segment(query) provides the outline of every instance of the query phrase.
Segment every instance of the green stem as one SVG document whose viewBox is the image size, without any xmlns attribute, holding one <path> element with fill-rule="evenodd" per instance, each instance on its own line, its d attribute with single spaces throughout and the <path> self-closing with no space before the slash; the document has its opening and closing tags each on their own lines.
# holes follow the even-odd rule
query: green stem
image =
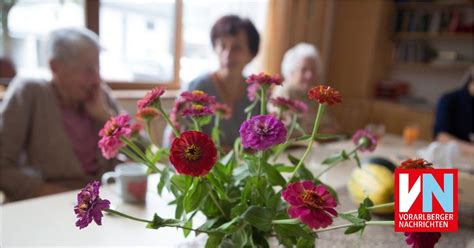
<svg viewBox="0 0 474 248">
<path fill-rule="evenodd" d="M 312 146 L 318 130 L 322 116 L 326 106 L 325 104 L 319 104 L 318 110 L 312 132 L 310 141 L 306 150 L 295 169 L 289 181 L 290 182 L 293 180 L 303 163 L 306 158 L 311 150 Z"/>
<path fill-rule="evenodd" d="M 266 90 L 267 86 L 263 85 L 261 85 L 260 88 L 260 100 L 261 104 L 260 109 L 261 115 L 265 115 L 266 113 Z"/>
<path fill-rule="evenodd" d="M 368 221 L 364 223 L 366 224 L 365 225 L 372 225 L 389 226 L 394 226 L 394 221 Z"/>
<path fill-rule="evenodd" d="M 206 179 L 206 183 L 209 188 L 210 191 L 209 194 L 212 200 L 219 210 L 224 217 L 228 217 L 227 216 L 225 213 L 225 212 L 221 206 L 219 202 L 215 196 L 214 194 L 214 190 L 213 190 L 211 185 L 209 184 L 207 180 Z"/>
<path fill-rule="evenodd" d="M 273 219 L 272 224 L 299 224 L 300 222 L 300 220 L 298 219 L 283 219 L 279 220 L 274 220 Z"/>
<path fill-rule="evenodd" d="M 260 151 L 258 152 L 259 154 L 259 159 L 257 171 L 257 187 L 258 187 L 261 175 L 261 171 L 264 161 L 264 151 Z"/>
<path fill-rule="evenodd" d="M 278 158 L 286 149 L 293 141 L 294 140 L 290 140 L 292 134 L 295 128 L 297 119 L 297 115 L 295 113 L 292 117 L 292 118 L 289 130 L 287 135 L 287 139 L 285 143 L 282 145 L 284 148 L 275 153 L 273 157 L 273 162 L 275 162 Z"/>
<path fill-rule="evenodd" d="M 158 110 L 168 124 L 169 125 L 172 127 L 173 132 L 176 137 L 178 137 L 180 136 L 180 132 L 171 121 L 169 118 L 169 117 L 166 112 L 162 109 L 161 105 L 159 105 L 158 108 Z"/>
<path fill-rule="evenodd" d="M 201 131 L 201 128 L 198 121 L 193 117 L 191 117 L 192 120 L 194 125 L 194 129 L 197 131 Z"/>
<path fill-rule="evenodd" d="M 109 209 L 104 209 L 104 211 L 112 214 L 115 215 L 127 218 L 133 220 L 141 222 L 150 223 L 152 223 L 152 221 L 139 218 L 128 215 L 112 209 L 108 208 Z"/>
<path fill-rule="evenodd" d="M 370 207 L 366 207 L 366 209 L 371 210 L 383 208 L 389 207 L 393 207 L 394 206 L 394 202 L 390 202 L 392 203 L 388 203 L 376 205 Z M 358 212 L 357 208 L 356 210 L 346 211 L 348 212 L 343 212 L 343 214 L 351 214 L 356 213 Z"/>
<path fill-rule="evenodd" d="M 216 147 L 220 147 L 220 139 L 219 135 L 220 137 L 218 130 L 219 132 L 220 126 L 220 114 L 218 113 L 216 113 L 214 125 L 214 127 L 217 131 L 218 132 L 214 142 L 216 146 Z"/>
<path fill-rule="evenodd" d="M 327 166 L 320 172 L 319 171 L 318 175 L 314 177 L 317 178 L 318 178 L 328 171 L 333 168 L 337 165 L 346 160 L 350 159 L 350 156 L 356 152 L 363 144 L 359 144 L 350 152 L 347 155 L 348 158 L 346 159 L 337 161 Z"/>
<path fill-rule="evenodd" d="M 151 120 L 146 120 L 145 125 L 145 130 L 148 136 L 151 143 L 156 146 L 156 144 L 155 144 L 151 130 Z"/>
<path fill-rule="evenodd" d="M 153 223 L 153 221 L 148 220 L 135 217 L 131 216 L 115 210 L 113 210 L 109 208 L 110 209 L 104 209 L 103 211 L 119 216 L 133 220 L 146 223 Z M 211 232 L 203 230 L 195 229 L 177 225 L 165 225 L 162 227 L 174 227 L 189 230 L 197 232 L 210 233 L 212 233 Z"/>
<path fill-rule="evenodd" d="M 371 225 L 391 226 L 395 225 L 394 224 L 394 221 L 368 221 L 364 223 L 366 226 Z M 328 231 L 342 228 L 346 228 L 355 225 L 351 223 L 349 224 L 344 224 L 331 227 L 317 230 L 313 231 L 316 233 L 324 232 Z"/>
</svg>

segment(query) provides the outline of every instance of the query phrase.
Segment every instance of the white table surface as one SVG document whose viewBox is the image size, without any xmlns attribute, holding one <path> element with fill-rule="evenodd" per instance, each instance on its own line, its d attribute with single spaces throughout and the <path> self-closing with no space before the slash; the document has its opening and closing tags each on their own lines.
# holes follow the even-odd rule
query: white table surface
<svg viewBox="0 0 474 248">
<path fill-rule="evenodd" d="M 73 210 L 78 190 L 59 194 L 10 203 L 0 206 L 0 247 L 50 247 L 54 246 L 71 247 L 101 247 L 105 246 L 114 247 L 138 247 L 142 246 L 165 247 L 202 247 L 206 239 L 205 234 L 195 237 L 193 232 L 185 239 L 181 230 L 174 228 L 162 228 L 158 230 L 145 229 L 145 224 L 105 214 L 101 227 L 92 222 L 87 228 L 80 230 L 75 226 L 76 217 Z M 172 218 L 174 214 L 174 206 L 167 206 L 168 202 L 174 199 L 169 193 L 159 197 L 156 192 L 156 186 L 157 178 L 152 176 L 149 181 L 146 205 L 132 205 L 123 203 L 116 195 L 112 186 L 101 186 L 101 197 L 112 201 L 112 208 L 140 218 L 151 219 L 155 212 L 165 218 Z M 401 160 L 407 157 L 416 157 L 415 150 L 426 145 L 426 143 L 418 142 L 411 146 L 403 146 L 399 137 L 387 135 L 383 138 L 374 154 L 361 154 L 361 159 L 367 156 L 391 154 Z M 349 141 L 345 141 L 322 145 L 316 145 L 306 164 L 315 174 L 322 169 L 320 162 L 327 156 L 342 149 L 349 149 L 353 147 Z M 347 162 L 339 165 L 324 176 L 322 180 L 336 188 L 344 186 L 355 162 Z M 205 221 L 204 216 L 196 215 L 194 222 L 194 228 Z M 300 149 L 292 151 L 293 156 L 300 157 L 303 151 Z"/>
</svg>

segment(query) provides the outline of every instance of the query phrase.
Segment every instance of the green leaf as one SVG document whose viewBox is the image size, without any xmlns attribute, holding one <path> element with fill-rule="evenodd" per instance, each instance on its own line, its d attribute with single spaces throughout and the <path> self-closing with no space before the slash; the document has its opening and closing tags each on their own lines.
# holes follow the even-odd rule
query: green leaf
<svg viewBox="0 0 474 248">
<path fill-rule="evenodd" d="M 315 246 L 315 238 L 299 238 L 297 243 L 296 246 L 296 247 L 301 248 L 314 248 Z"/>
<path fill-rule="evenodd" d="M 180 192 L 185 193 L 187 190 L 186 180 L 186 176 L 180 175 L 173 175 L 171 178 L 171 182 Z"/>
<path fill-rule="evenodd" d="M 307 169 L 304 163 L 303 163 L 300 168 L 298 172 L 296 172 L 296 175 L 301 179 L 309 180 L 313 180 L 314 179 L 314 175 Z M 300 160 L 290 154 L 289 153 L 288 158 L 293 165 L 297 166 Z"/>
<path fill-rule="evenodd" d="M 176 202 L 175 217 L 176 219 L 180 219 L 184 211 L 184 207 L 183 202 L 184 197 L 185 196 L 181 195 L 180 196 L 176 198 Z"/>
<path fill-rule="evenodd" d="M 248 239 L 247 235 L 243 227 L 232 234 L 232 238 L 233 246 L 231 247 L 237 247 L 239 248 L 244 247 L 248 240 Z"/>
<path fill-rule="evenodd" d="M 202 230 L 206 231 L 212 229 L 213 226 L 218 222 L 220 218 L 213 218 L 211 219 L 206 219 L 208 220 L 196 229 L 201 230 Z M 196 232 L 199 233 L 201 232 Z"/>
<path fill-rule="evenodd" d="M 361 219 L 350 214 L 347 214 L 339 213 L 339 216 L 344 219 L 347 220 L 352 223 L 356 226 L 364 226 L 365 220 L 363 219 Z"/>
<path fill-rule="evenodd" d="M 146 228 L 153 229 L 159 229 L 161 227 L 164 220 L 155 213 L 153 219 L 151 223 L 147 224 Z"/>
<path fill-rule="evenodd" d="M 262 207 L 256 206 L 250 206 L 247 210 L 242 216 L 243 219 L 250 224 L 258 229 L 262 231 L 269 231 L 271 230 L 272 220 L 273 214 L 267 209 Z"/>
<path fill-rule="evenodd" d="M 279 235 L 283 237 L 297 237 L 314 238 L 314 237 L 311 233 L 307 233 L 298 223 L 296 224 L 274 224 L 274 231 Z"/>
<path fill-rule="evenodd" d="M 365 227 L 361 226 L 357 226 L 353 225 L 355 226 L 351 226 L 346 229 L 344 233 L 344 234 L 348 235 L 349 234 L 355 233 L 363 229 Z"/>
<path fill-rule="evenodd" d="M 304 135 L 302 136 L 297 138 L 296 141 L 302 141 L 309 140 L 311 137 L 311 135 Z"/>
<path fill-rule="evenodd" d="M 214 142 L 219 139 L 219 129 L 215 127 L 212 128 L 211 137 Z"/>
<path fill-rule="evenodd" d="M 238 222 L 240 221 L 240 217 L 235 217 L 230 221 L 223 224 L 217 228 L 215 229 L 217 230 L 227 234 L 229 234 L 233 232 L 237 229 Z"/>
<path fill-rule="evenodd" d="M 262 164 L 263 170 L 265 171 L 269 180 L 272 185 L 278 185 L 284 187 L 286 186 L 286 181 L 280 173 L 272 166 L 265 162 L 263 163 Z"/>
<path fill-rule="evenodd" d="M 276 164 L 278 165 L 274 165 L 275 169 L 276 169 L 280 172 L 284 172 L 289 173 L 293 172 L 295 168 L 294 166 L 288 166 L 281 164 Z"/>
<path fill-rule="evenodd" d="M 217 178 L 220 178 L 213 175 L 215 174 L 211 173 L 210 173 L 206 176 L 211 185 L 213 190 L 214 190 L 218 193 L 220 198 L 224 199 L 228 199 L 228 197 L 226 193 L 225 194 L 225 189 L 223 185 L 221 184 Z M 215 169 L 214 171 L 216 171 Z"/>
<path fill-rule="evenodd" d="M 248 201 L 251 194 L 252 188 L 251 180 L 247 180 L 245 185 L 242 191 L 241 198 L 241 203 L 246 203 Z"/>
<path fill-rule="evenodd" d="M 184 225 L 184 227 L 188 228 L 192 228 L 193 224 L 192 218 L 190 218 Z M 190 234 L 191 230 L 187 229 L 183 229 L 184 238 L 185 237 L 186 237 Z"/>
<path fill-rule="evenodd" d="M 167 182 L 168 182 L 169 178 L 169 170 L 167 166 L 162 172 L 161 174 L 159 183 L 157 185 L 157 191 L 160 196 L 161 196 L 162 192 L 163 189 Z"/>
<path fill-rule="evenodd" d="M 248 209 L 248 205 L 245 203 L 240 203 L 236 205 L 231 209 L 231 218 L 234 218 L 240 216 Z"/>
<path fill-rule="evenodd" d="M 343 161 L 343 159 L 340 153 L 336 154 L 335 154 L 328 157 L 321 162 L 321 164 L 325 165 L 329 165 L 334 164 L 338 162 Z"/>
<path fill-rule="evenodd" d="M 185 196 L 183 202 L 185 212 L 188 213 L 193 211 L 197 209 L 204 201 L 206 199 L 209 192 L 207 187 L 202 183 L 198 182 L 200 181 L 195 180 L 195 181 Z"/>
<path fill-rule="evenodd" d="M 221 233 L 212 233 L 208 235 L 208 238 L 205 245 L 205 248 L 218 248 L 221 242 L 225 235 Z"/>
</svg>

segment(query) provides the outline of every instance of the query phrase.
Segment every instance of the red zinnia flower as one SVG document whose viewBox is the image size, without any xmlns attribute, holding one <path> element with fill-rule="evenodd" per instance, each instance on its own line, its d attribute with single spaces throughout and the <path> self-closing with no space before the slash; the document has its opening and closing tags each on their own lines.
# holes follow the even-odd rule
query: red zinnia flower
<svg viewBox="0 0 474 248">
<path fill-rule="evenodd" d="M 248 77 L 246 81 L 246 82 L 250 84 L 254 84 L 255 83 L 261 85 L 263 84 L 267 84 L 272 85 L 270 84 L 280 85 L 282 84 L 282 80 L 280 76 L 278 75 L 274 75 L 272 76 L 263 72 L 262 72 L 258 74 L 253 74 Z"/>
<path fill-rule="evenodd" d="M 412 246 L 412 248 L 433 248 L 435 245 L 439 240 L 441 236 L 441 233 L 437 232 L 414 232 L 410 233 L 405 231 L 404 235 L 407 236 L 406 241 L 407 244 Z"/>
<path fill-rule="evenodd" d="M 320 86 L 316 86 L 312 88 L 308 91 L 308 95 L 309 99 L 318 101 L 321 104 L 327 103 L 329 105 L 333 105 L 339 103 L 341 103 L 341 96 L 339 92 L 329 86 L 325 86 L 321 85 Z"/>
<path fill-rule="evenodd" d="M 287 213 L 293 218 L 300 218 L 301 222 L 314 229 L 324 228 L 333 223 L 333 217 L 338 215 L 335 209 L 337 203 L 335 199 L 328 191 L 324 185 L 316 185 L 310 181 L 303 181 L 289 184 L 282 194 L 283 198 L 291 205 Z"/>
<path fill-rule="evenodd" d="M 202 176 L 207 174 L 213 167 L 217 159 L 217 151 L 215 146 L 210 137 L 202 132 L 194 131 L 187 131 L 182 133 L 180 137 L 175 138 L 172 143 L 170 150 L 170 161 L 174 166 L 178 173 L 193 176 Z"/>
<path fill-rule="evenodd" d="M 160 104 L 160 96 L 162 96 L 164 94 L 165 90 L 159 86 L 154 88 L 145 95 L 145 97 L 144 97 L 137 102 L 137 105 L 139 109 L 144 109 L 142 108 L 156 106 Z"/>
<path fill-rule="evenodd" d="M 432 163 L 430 163 L 427 161 L 423 159 L 419 159 L 411 160 L 413 159 L 408 159 L 401 163 L 399 167 L 397 168 L 404 169 L 431 169 Z"/>
</svg>

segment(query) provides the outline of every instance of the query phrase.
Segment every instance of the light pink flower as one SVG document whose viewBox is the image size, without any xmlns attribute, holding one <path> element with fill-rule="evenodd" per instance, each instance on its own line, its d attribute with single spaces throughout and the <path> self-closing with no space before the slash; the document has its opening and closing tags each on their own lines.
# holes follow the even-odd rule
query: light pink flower
<svg viewBox="0 0 474 248">
<path fill-rule="evenodd" d="M 156 106 L 160 104 L 160 97 L 164 94 L 165 90 L 159 86 L 154 88 L 150 91 L 141 99 L 137 102 L 137 105 L 139 109 L 144 109 L 142 108 Z"/>
</svg>

